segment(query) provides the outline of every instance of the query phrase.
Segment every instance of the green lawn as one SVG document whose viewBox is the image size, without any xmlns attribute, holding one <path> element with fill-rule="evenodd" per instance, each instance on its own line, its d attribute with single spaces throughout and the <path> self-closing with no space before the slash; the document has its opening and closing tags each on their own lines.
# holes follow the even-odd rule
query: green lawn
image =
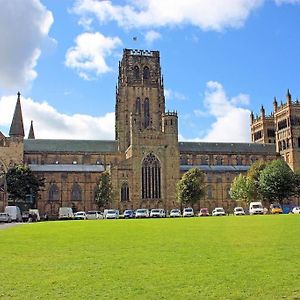
<svg viewBox="0 0 300 300">
<path fill-rule="evenodd" d="M 1 245 L 0 299 L 161 299 L 300 299 L 300 215 L 277 215 L 271 216 L 219 217 L 182 219 L 73 221 L 48 222 L 18 226 L 0 231 Z"/>
</svg>

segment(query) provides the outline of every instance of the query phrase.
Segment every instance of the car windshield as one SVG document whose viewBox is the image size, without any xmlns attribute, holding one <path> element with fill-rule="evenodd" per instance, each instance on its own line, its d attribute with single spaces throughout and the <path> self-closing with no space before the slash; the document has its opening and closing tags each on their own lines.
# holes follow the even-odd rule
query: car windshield
<svg viewBox="0 0 300 300">
<path fill-rule="evenodd" d="M 253 205 L 253 208 L 262 208 L 261 205 L 255 204 L 257 205 Z"/>
<path fill-rule="evenodd" d="M 243 208 L 237 208 L 234 210 L 239 211 L 243 211 Z"/>
<path fill-rule="evenodd" d="M 207 212 L 208 210 L 205 208 L 203 208 L 199 211 L 203 212 Z"/>
<path fill-rule="evenodd" d="M 97 212 L 92 211 L 88 211 L 87 214 L 96 214 Z"/>
<path fill-rule="evenodd" d="M 175 209 L 171 210 L 171 213 L 178 213 L 180 211 L 178 209 Z"/>
<path fill-rule="evenodd" d="M 159 213 L 161 211 L 158 209 L 154 209 L 150 211 L 153 213 Z"/>
<path fill-rule="evenodd" d="M 186 207 L 185 212 L 191 212 L 194 211 L 190 208 L 187 208 Z"/>
<path fill-rule="evenodd" d="M 215 210 L 218 212 L 223 212 L 225 210 L 221 208 L 219 208 Z"/>
<path fill-rule="evenodd" d="M 116 211 L 114 210 L 108 210 L 107 213 L 112 214 L 116 213 Z"/>
<path fill-rule="evenodd" d="M 146 213 L 146 210 L 145 209 L 141 209 L 136 211 L 138 213 Z"/>
<path fill-rule="evenodd" d="M 123 213 L 126 214 L 131 214 L 132 212 L 132 210 L 127 210 Z"/>
<path fill-rule="evenodd" d="M 79 215 L 84 215 L 86 213 L 82 212 L 79 212 L 75 214 Z"/>
</svg>

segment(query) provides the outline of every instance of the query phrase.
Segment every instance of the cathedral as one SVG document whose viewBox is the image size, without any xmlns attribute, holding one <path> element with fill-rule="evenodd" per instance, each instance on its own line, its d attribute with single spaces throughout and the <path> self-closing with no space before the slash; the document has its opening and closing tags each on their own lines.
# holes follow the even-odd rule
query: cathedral
<svg viewBox="0 0 300 300">
<path fill-rule="evenodd" d="M 35 139 L 32 123 L 27 140 L 24 134 L 20 95 L 19 92 L 8 138 L 0 132 L 0 171 L 3 175 L 12 165 L 25 163 L 39 177 L 45 178 L 45 186 L 37 202 L 40 213 L 55 217 L 58 213 L 59 207 L 66 206 L 85 211 L 96 209 L 95 194 L 99 175 L 106 170 L 110 171 L 113 188 L 113 200 L 110 207 L 121 210 L 143 208 L 162 208 L 169 210 L 179 206 L 176 200 L 176 184 L 183 174 L 191 168 L 198 168 L 204 171 L 207 188 L 205 197 L 193 208 L 207 207 L 211 210 L 217 206 L 222 206 L 226 209 L 231 209 L 237 204 L 229 197 L 229 189 L 234 177 L 247 171 L 253 162 L 258 160 L 269 161 L 282 156 L 293 170 L 298 169 L 300 162 L 300 103 L 292 101 L 289 91 L 287 97 L 287 103 L 278 105 L 274 99 L 274 113 L 266 117 L 263 106 L 259 117 L 252 113 L 250 118 L 251 126 L 252 143 L 228 143 L 184 142 L 178 141 L 178 116 L 176 112 L 165 111 L 164 86 L 160 63 L 159 51 L 151 51 L 124 49 L 122 60 L 120 61 L 115 104 L 115 140 L 85 140 Z M 4 184 L 0 192 L 0 212 L 9 203 Z"/>
</svg>

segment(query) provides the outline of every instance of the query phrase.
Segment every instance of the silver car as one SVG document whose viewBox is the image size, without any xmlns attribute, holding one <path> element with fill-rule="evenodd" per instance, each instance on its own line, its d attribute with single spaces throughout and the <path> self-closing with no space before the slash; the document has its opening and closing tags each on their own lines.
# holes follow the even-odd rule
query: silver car
<svg viewBox="0 0 300 300">
<path fill-rule="evenodd" d="M 135 218 L 148 218 L 149 216 L 149 210 L 147 209 L 137 209 L 135 214 Z"/>
<path fill-rule="evenodd" d="M 0 222 L 4 222 L 8 223 L 12 222 L 12 220 L 9 214 L 7 213 L 0 213 Z"/>
</svg>

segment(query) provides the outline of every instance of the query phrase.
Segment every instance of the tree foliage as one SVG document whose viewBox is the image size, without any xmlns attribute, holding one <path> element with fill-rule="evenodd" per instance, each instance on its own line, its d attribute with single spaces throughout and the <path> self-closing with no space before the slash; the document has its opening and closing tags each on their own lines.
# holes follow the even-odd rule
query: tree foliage
<svg viewBox="0 0 300 300">
<path fill-rule="evenodd" d="M 265 200 L 272 202 L 278 202 L 282 204 L 283 200 L 288 197 L 292 195 L 295 189 L 295 177 L 293 172 L 287 164 L 282 160 L 274 160 L 267 165 L 260 175 L 259 181 L 259 185 L 260 191 Z"/>
<path fill-rule="evenodd" d="M 9 195 L 9 199 L 15 202 L 22 201 L 20 202 L 32 201 L 30 205 L 34 206 L 39 192 L 44 186 L 44 182 L 45 178 L 40 178 L 33 174 L 33 173 L 29 167 L 25 165 L 16 165 L 8 170 L 6 175 L 7 191 Z M 29 195 L 29 200 L 27 199 Z"/>
<path fill-rule="evenodd" d="M 176 191 L 177 201 L 182 204 L 188 204 L 192 205 L 199 201 L 201 197 L 205 196 L 206 186 L 204 182 L 205 177 L 204 173 L 200 170 L 196 168 L 193 168 L 186 172 L 178 182 L 176 187 Z"/>
<path fill-rule="evenodd" d="M 240 174 L 239 176 L 235 177 L 231 185 L 231 187 L 229 193 L 232 199 L 236 200 L 237 201 L 244 201 L 249 202 L 253 201 L 254 197 L 256 194 L 256 189 L 255 184 L 253 178 Z"/>
<path fill-rule="evenodd" d="M 101 206 L 102 207 L 106 207 L 111 203 L 112 199 L 112 190 L 111 177 L 109 172 L 108 171 L 104 171 L 106 172 L 101 173 L 98 183 L 96 192 L 95 197 L 95 201 L 100 209 Z"/>
</svg>

